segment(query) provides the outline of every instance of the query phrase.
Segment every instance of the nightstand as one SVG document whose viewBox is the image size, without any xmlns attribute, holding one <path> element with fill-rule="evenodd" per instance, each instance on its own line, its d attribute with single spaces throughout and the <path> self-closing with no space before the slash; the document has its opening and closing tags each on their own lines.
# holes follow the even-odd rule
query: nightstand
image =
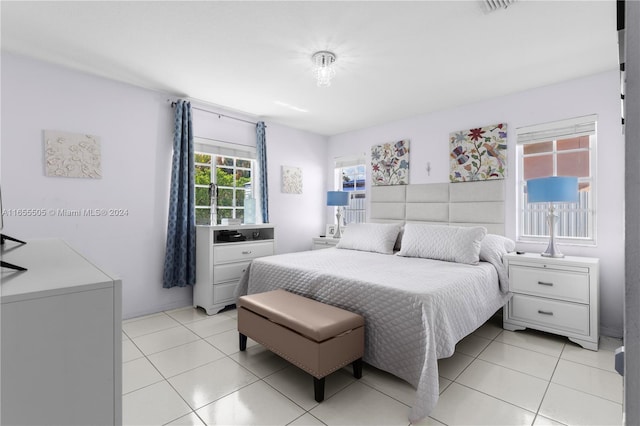
<svg viewBox="0 0 640 426">
<path fill-rule="evenodd" d="M 503 319 L 503 328 L 513 331 L 531 328 L 564 336 L 585 348 L 598 351 L 599 326 L 599 259 L 593 258 L 567 256 L 563 258 L 553 258 L 543 257 L 539 254 L 526 253 L 521 255 L 510 253 L 503 257 L 509 276 L 509 290 L 514 294 L 505 307 Z"/>
<path fill-rule="evenodd" d="M 324 249 L 332 247 L 335 247 L 340 240 L 340 239 L 328 237 L 314 237 L 312 240 L 312 250 Z"/>
</svg>

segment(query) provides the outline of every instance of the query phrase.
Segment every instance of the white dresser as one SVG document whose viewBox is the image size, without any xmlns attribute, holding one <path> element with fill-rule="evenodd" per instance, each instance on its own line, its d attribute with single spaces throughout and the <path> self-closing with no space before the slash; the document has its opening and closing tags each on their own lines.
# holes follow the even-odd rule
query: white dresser
<svg viewBox="0 0 640 426">
<path fill-rule="evenodd" d="M 24 273 L 2 268 L 1 286 L 1 425 L 117 425 L 122 423 L 122 368 L 121 281 L 91 263 L 61 240 L 35 240 L 23 245 L 8 241 L 2 246 L 2 261 L 28 268 Z"/>
<path fill-rule="evenodd" d="M 504 261 L 508 268 L 510 290 L 513 294 L 504 311 L 503 325 L 506 330 L 518 330 L 530 328 L 566 336 L 572 341 L 588 349 L 598 350 L 599 326 L 599 259 L 593 258 L 567 256 L 563 258 L 553 258 L 543 257 L 539 254 L 524 253 L 520 255 L 511 253 L 504 256 Z"/>
<path fill-rule="evenodd" d="M 196 226 L 196 282 L 193 292 L 193 307 L 201 307 L 210 315 L 216 314 L 226 306 L 236 303 L 235 292 L 241 276 L 251 260 L 260 257 L 275 254 L 274 225 L 259 225 L 224 226 Z M 223 240 L 223 234 L 231 231 L 236 231 L 244 237 L 244 241 L 231 242 Z"/>
<path fill-rule="evenodd" d="M 313 238 L 312 239 L 312 250 L 324 249 L 327 248 L 334 247 L 339 243 L 340 239 L 328 237 L 315 237 Z"/>
</svg>

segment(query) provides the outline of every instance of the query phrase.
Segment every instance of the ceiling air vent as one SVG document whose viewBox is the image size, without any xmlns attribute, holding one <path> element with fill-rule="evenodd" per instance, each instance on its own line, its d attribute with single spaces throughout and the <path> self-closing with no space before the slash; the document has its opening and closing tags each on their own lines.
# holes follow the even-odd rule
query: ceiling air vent
<svg viewBox="0 0 640 426">
<path fill-rule="evenodd" d="M 490 12 L 495 11 L 499 9 L 505 9 L 517 0 L 481 0 L 483 7 L 486 12 Z"/>
</svg>

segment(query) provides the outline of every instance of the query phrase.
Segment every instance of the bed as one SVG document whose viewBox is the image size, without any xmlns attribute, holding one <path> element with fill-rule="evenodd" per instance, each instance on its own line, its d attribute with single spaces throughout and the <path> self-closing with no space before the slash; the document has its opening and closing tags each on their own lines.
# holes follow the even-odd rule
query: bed
<svg viewBox="0 0 640 426">
<path fill-rule="evenodd" d="M 412 422 L 425 418 L 436 405 L 439 392 L 437 359 L 452 356 L 457 342 L 488 320 L 509 298 L 506 272 L 501 261 L 502 254 L 514 249 L 512 241 L 499 235 L 503 230 L 503 181 L 454 184 L 432 184 L 372 188 L 371 223 L 350 225 L 336 248 L 279 255 L 255 259 L 242 277 L 237 295 L 258 293 L 280 288 L 363 315 L 365 319 L 365 362 L 402 378 L 416 388 L 416 398 L 409 415 Z"/>
</svg>

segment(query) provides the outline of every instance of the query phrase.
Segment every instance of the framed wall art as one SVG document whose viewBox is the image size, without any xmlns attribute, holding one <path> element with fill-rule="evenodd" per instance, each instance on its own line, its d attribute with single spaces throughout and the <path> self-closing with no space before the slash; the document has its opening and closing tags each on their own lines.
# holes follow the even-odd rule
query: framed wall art
<svg viewBox="0 0 640 426">
<path fill-rule="evenodd" d="M 409 183 L 409 140 L 402 140 L 394 143 L 388 143 L 372 146 L 371 151 L 371 173 L 373 185 L 401 185 Z"/>
<path fill-rule="evenodd" d="M 450 134 L 449 140 L 450 144 L 450 182 L 478 181 L 498 179 L 504 179 L 506 175 L 507 153 L 507 127 L 505 123 L 455 132 Z"/>
<path fill-rule="evenodd" d="M 102 178 L 101 161 L 101 147 L 99 137 L 92 135 L 81 134 L 49 130 L 44 130 L 45 170 L 45 176 L 60 177 L 89 178 L 96 179 Z"/>
<path fill-rule="evenodd" d="M 302 194 L 302 169 L 298 167 L 282 166 L 282 192 L 285 193 L 298 194 Z"/>
</svg>

